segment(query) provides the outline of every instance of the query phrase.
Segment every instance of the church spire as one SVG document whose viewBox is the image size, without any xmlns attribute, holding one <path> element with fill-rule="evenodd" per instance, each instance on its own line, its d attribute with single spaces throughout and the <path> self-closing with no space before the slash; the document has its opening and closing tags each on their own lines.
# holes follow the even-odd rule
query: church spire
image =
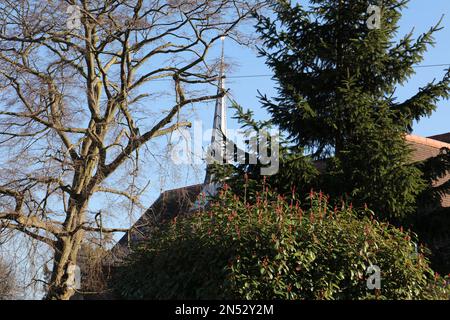
<svg viewBox="0 0 450 320">
<path fill-rule="evenodd" d="M 227 123 L 226 96 L 224 93 L 226 92 L 225 85 L 225 66 L 224 45 L 225 37 L 222 37 L 222 48 L 220 66 L 220 70 L 218 80 L 217 96 L 224 95 L 216 100 L 211 141 L 208 157 L 220 163 L 223 163 L 225 156 L 226 141 Z M 209 164 L 208 164 L 206 173 L 205 184 L 208 184 L 212 182 L 212 177 Z"/>
<path fill-rule="evenodd" d="M 227 123 L 226 110 L 226 97 L 224 94 L 222 97 L 217 99 L 216 102 L 214 118 L 213 129 L 213 133 L 211 143 L 213 143 L 219 139 L 223 141 L 223 137 L 226 136 Z M 217 95 L 223 94 L 225 91 L 225 78 L 224 43 L 224 37 L 222 37 L 222 49 L 220 66 L 220 70 L 218 82 L 218 88 Z"/>
</svg>

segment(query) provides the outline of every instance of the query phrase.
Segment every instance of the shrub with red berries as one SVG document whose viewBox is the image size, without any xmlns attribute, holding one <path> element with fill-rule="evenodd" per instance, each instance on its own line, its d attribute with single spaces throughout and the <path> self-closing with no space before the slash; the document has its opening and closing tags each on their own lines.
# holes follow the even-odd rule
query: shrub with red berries
<svg viewBox="0 0 450 320">
<path fill-rule="evenodd" d="M 414 235 L 374 219 L 373 214 L 368 208 L 358 211 L 349 206 L 331 207 L 327 195 L 312 192 L 306 201 L 301 202 L 293 196 L 288 198 L 274 194 L 263 185 L 255 201 L 251 204 L 233 194 L 228 188 L 224 188 L 217 199 L 204 210 L 161 226 L 148 241 L 138 247 L 117 274 L 115 284 L 116 291 L 124 298 L 144 299 L 448 299 L 450 291 L 445 279 L 436 274 L 431 270 L 423 248 L 413 242 Z M 377 266 L 381 273 L 380 289 L 370 289 L 367 284 L 371 273 L 366 273 L 370 266 Z"/>
</svg>

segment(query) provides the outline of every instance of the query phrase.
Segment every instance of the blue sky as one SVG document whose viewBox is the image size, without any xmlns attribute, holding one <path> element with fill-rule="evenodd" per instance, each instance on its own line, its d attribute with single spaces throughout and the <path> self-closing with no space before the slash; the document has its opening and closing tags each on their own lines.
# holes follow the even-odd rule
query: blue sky
<svg viewBox="0 0 450 320">
<path fill-rule="evenodd" d="M 405 10 L 404 15 L 400 23 L 401 29 L 399 34 L 403 34 L 415 27 L 415 34 L 425 32 L 430 26 L 434 24 L 444 15 L 442 23 L 444 29 L 436 34 L 436 43 L 435 47 L 431 47 L 425 55 L 425 60 L 421 63 L 425 65 L 442 64 L 450 64 L 450 0 L 411 0 L 409 8 Z M 450 101 L 441 101 L 436 112 L 429 118 L 425 118 L 414 126 L 414 133 L 426 136 L 442 133 L 450 131 Z M 442 78 L 445 67 L 432 67 L 430 68 L 416 68 L 417 74 L 413 77 L 409 83 L 399 90 L 399 98 L 405 98 L 417 91 L 418 88 L 433 80 Z"/>
</svg>

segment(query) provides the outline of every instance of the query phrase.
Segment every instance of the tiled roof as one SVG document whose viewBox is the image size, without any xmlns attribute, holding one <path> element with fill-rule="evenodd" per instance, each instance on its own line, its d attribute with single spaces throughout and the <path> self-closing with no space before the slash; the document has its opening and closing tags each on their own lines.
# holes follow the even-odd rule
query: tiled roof
<svg viewBox="0 0 450 320">
<path fill-rule="evenodd" d="M 446 148 L 450 149 L 450 143 L 440 141 L 430 138 L 432 137 L 426 138 L 414 135 L 407 135 L 405 140 L 409 143 L 413 150 L 412 155 L 412 161 L 415 162 L 426 160 L 426 159 L 437 156 L 442 148 Z M 450 207 L 450 195 L 447 195 L 442 198 L 442 207 Z M 438 186 L 450 180 L 450 173 L 445 177 L 434 182 L 437 187 Z M 438 135 L 441 137 L 446 135 Z"/>
<path fill-rule="evenodd" d="M 415 145 L 421 145 L 425 147 L 426 149 L 431 148 L 435 150 L 436 154 L 438 154 L 440 149 L 445 148 L 449 148 L 450 150 L 450 143 L 434 139 L 430 138 L 432 137 L 427 138 L 415 135 L 407 135 L 405 140 Z"/>
</svg>

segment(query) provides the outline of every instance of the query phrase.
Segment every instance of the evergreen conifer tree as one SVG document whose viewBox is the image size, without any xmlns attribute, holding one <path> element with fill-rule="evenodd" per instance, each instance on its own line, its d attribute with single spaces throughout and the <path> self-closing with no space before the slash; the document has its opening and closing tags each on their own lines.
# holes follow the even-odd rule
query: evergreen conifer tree
<svg viewBox="0 0 450 320">
<path fill-rule="evenodd" d="M 317 160 L 326 160 L 328 164 L 323 176 L 322 189 L 332 195 L 345 195 L 356 205 L 362 206 L 366 203 L 380 217 L 395 221 L 415 211 L 417 197 L 427 187 L 421 170 L 409 161 L 410 150 L 404 139 L 404 135 L 412 131 L 413 122 L 432 114 L 439 99 L 450 97 L 450 69 L 441 80 L 431 82 L 403 102 L 394 97 L 396 89 L 408 81 L 414 73 L 414 66 L 420 63 L 428 47 L 434 44 L 433 34 L 441 29 L 440 22 L 415 39 L 412 32 L 397 40 L 398 22 L 408 0 L 386 0 L 373 2 L 365 0 L 312 0 L 294 4 L 289 1 L 274 1 L 275 17 L 258 16 L 257 29 L 263 41 L 260 52 L 274 72 L 278 85 L 278 96 L 272 99 L 261 95 L 261 101 L 270 114 L 274 123 L 287 133 L 295 147 L 304 150 Z"/>
</svg>

